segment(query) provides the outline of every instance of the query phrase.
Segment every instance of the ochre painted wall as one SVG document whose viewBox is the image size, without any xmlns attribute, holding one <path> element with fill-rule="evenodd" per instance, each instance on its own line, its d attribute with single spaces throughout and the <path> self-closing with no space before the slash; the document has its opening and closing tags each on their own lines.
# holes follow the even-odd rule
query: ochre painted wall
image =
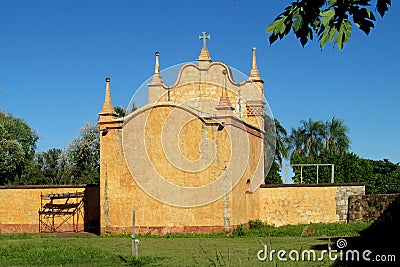
<svg viewBox="0 0 400 267">
<path fill-rule="evenodd" d="M 228 230 L 232 230 L 234 226 L 247 221 L 246 214 L 246 202 L 245 193 L 249 188 L 247 181 L 257 177 L 262 177 L 262 166 L 259 162 L 260 154 L 262 150 L 260 138 L 234 126 L 228 120 L 223 130 L 218 130 L 218 125 L 206 123 L 195 116 L 186 123 L 177 138 L 180 151 L 186 158 L 197 160 L 201 157 L 210 157 L 210 164 L 203 169 L 195 172 L 191 172 L 191 166 L 190 161 L 185 168 L 178 168 L 170 163 L 175 159 L 165 156 L 165 146 L 162 142 L 163 123 L 171 112 L 178 113 L 178 117 L 182 117 L 187 111 L 161 104 L 153 107 L 135 112 L 122 129 L 113 128 L 111 123 L 106 134 L 101 136 L 101 184 L 100 188 L 101 200 L 101 232 L 130 232 L 132 223 L 132 209 L 136 214 L 136 228 L 139 233 L 196 232 L 212 232 Z M 158 175 L 169 182 L 186 187 L 199 187 L 207 185 L 222 175 L 225 168 L 231 170 L 225 175 L 240 175 L 239 180 L 233 190 L 214 201 L 205 205 L 193 207 L 184 207 L 169 204 L 156 199 L 151 196 L 137 184 L 134 174 L 141 174 L 145 177 L 164 194 L 173 194 L 157 183 L 154 176 Z M 199 142 L 206 136 L 216 147 L 215 155 L 200 154 Z M 228 136 L 237 136 L 235 144 L 231 144 Z M 178 194 L 173 196 L 175 199 L 192 197 Z M 142 149 L 139 143 L 143 137 L 146 141 Z M 146 124 L 149 128 L 143 133 L 141 127 Z M 132 175 L 126 162 L 131 162 Z M 240 156 L 231 156 L 235 153 Z M 242 153 L 242 149 L 248 149 Z M 229 228 L 225 229 L 226 224 Z"/>
<path fill-rule="evenodd" d="M 49 194 L 82 192 L 85 190 L 85 186 L 58 187 L 40 186 L 22 186 L 18 187 L 0 187 L 0 233 L 39 233 L 39 216 L 38 212 L 41 207 L 41 194 Z M 81 216 L 78 222 L 79 224 L 79 229 L 83 231 L 84 225 L 83 217 Z M 67 226 L 70 224 L 66 224 L 64 228 L 59 230 L 67 231 L 65 230 L 72 230 L 72 226 Z M 72 219 L 68 222 L 72 223 Z"/>
<path fill-rule="evenodd" d="M 139 233 L 194 232 L 210 232 L 231 230 L 238 224 L 246 222 L 251 204 L 246 203 L 246 191 L 256 191 L 263 178 L 263 129 L 263 103 L 262 82 L 259 86 L 246 79 L 240 84 L 233 81 L 229 67 L 219 62 L 202 62 L 201 67 L 195 64 L 186 64 L 180 70 L 175 84 L 170 87 L 163 84 L 160 74 L 155 74 L 149 86 L 149 104 L 140 108 L 126 117 L 118 119 L 111 113 L 100 113 L 100 166 L 101 232 L 130 232 L 132 224 L 132 210 L 135 210 L 136 228 Z M 221 107 L 221 97 L 223 86 L 226 90 L 226 97 L 230 99 L 231 108 Z M 216 187 L 208 186 L 215 183 Z"/>
<path fill-rule="evenodd" d="M 359 183 L 357 184 L 323 184 L 301 185 L 263 185 L 254 195 L 254 219 L 258 219 L 263 221 L 270 225 L 279 226 L 291 224 L 292 225 L 314 223 L 325 223 L 340 222 L 339 216 L 343 208 L 347 209 L 348 201 L 348 197 L 352 195 L 364 194 L 364 184 Z M 348 192 L 346 195 L 347 199 L 341 199 L 343 189 Z"/>
</svg>

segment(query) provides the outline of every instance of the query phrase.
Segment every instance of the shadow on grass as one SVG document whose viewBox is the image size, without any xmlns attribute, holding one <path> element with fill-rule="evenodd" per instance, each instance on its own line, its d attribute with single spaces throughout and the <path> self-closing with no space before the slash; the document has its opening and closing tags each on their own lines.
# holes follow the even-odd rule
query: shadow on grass
<svg viewBox="0 0 400 267">
<path fill-rule="evenodd" d="M 360 232 L 360 236 L 356 237 L 330 238 L 331 246 L 332 250 L 342 251 L 342 257 L 337 259 L 331 266 L 337 267 L 342 266 L 399 266 L 400 260 L 400 195 L 398 195 L 394 201 L 390 204 L 373 224 L 368 228 Z M 326 250 L 328 245 L 317 245 L 312 248 L 315 250 Z M 327 238 L 323 240 L 329 240 Z"/>
<path fill-rule="evenodd" d="M 137 259 L 133 258 L 126 259 L 120 255 L 119 256 L 120 261 L 121 259 L 122 266 L 140 266 L 155 265 L 159 266 L 163 261 L 167 259 L 166 257 L 159 257 L 143 256 L 136 258 Z"/>
</svg>

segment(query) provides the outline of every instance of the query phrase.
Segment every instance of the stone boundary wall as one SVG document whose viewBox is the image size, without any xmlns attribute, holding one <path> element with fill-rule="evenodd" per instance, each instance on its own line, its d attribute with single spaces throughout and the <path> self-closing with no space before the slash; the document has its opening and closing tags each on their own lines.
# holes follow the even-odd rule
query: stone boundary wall
<svg viewBox="0 0 400 267">
<path fill-rule="evenodd" d="M 336 195 L 335 199 L 336 203 L 336 213 L 339 217 L 339 222 L 344 223 L 348 222 L 349 201 L 350 197 L 355 196 L 364 196 L 365 194 L 365 186 L 357 186 L 351 185 L 349 186 L 343 185 L 336 188 Z"/>
<path fill-rule="evenodd" d="M 73 193 L 85 191 L 85 198 L 83 210 L 84 214 L 79 219 L 79 230 L 95 233 L 99 233 L 99 223 L 100 219 L 99 208 L 99 186 L 85 185 L 30 185 L 26 186 L 0 186 L 0 234 L 17 233 L 39 233 L 39 216 L 38 212 L 41 207 L 41 194 Z M 72 225 L 66 224 L 59 231 L 72 231 Z"/>
<path fill-rule="evenodd" d="M 299 224 L 320 223 L 347 222 L 348 198 L 352 195 L 361 195 L 365 194 L 365 183 L 338 183 L 328 184 L 294 184 L 272 185 L 262 185 L 260 189 L 256 192 L 256 198 L 254 219 L 260 219 L 270 225 L 280 226 L 289 224 L 294 225 Z"/>
<path fill-rule="evenodd" d="M 349 204 L 348 211 L 349 209 L 348 217 L 348 221 L 351 222 L 357 221 L 372 222 L 378 219 L 388 206 L 396 200 L 396 198 L 400 198 L 400 194 L 374 194 L 370 195 L 358 195 L 350 196 L 349 200 Z"/>
</svg>

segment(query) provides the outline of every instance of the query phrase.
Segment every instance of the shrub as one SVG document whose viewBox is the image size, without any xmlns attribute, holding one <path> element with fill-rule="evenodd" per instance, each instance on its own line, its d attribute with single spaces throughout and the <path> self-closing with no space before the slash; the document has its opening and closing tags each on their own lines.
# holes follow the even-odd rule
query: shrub
<svg viewBox="0 0 400 267">
<path fill-rule="evenodd" d="M 258 219 L 256 220 L 251 220 L 247 223 L 249 223 L 249 229 L 262 229 L 266 227 L 266 224 L 260 220 Z"/>
<path fill-rule="evenodd" d="M 245 236 L 247 232 L 247 230 L 244 224 L 241 224 L 237 226 L 236 229 L 233 230 L 232 235 L 235 236 Z"/>
</svg>

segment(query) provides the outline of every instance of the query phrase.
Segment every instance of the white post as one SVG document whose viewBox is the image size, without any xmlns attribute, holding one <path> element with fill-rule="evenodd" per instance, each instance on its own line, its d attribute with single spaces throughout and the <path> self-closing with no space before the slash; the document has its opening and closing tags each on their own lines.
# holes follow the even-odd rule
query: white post
<svg viewBox="0 0 400 267">
<path fill-rule="evenodd" d="M 303 165 L 300 165 L 301 169 L 301 185 L 303 182 L 303 176 L 302 175 Z"/>
<path fill-rule="evenodd" d="M 284 167 L 286 167 L 285 170 L 285 177 L 286 175 L 285 179 L 287 185 L 289 183 L 288 180 L 289 180 L 288 173 L 288 168 L 289 164 L 285 164 L 287 165 Z"/>
<path fill-rule="evenodd" d="M 319 169 L 319 165 L 317 163 L 317 185 L 318 183 Z"/>
<path fill-rule="evenodd" d="M 331 183 L 334 183 L 334 164 L 332 164 L 331 169 Z"/>
<path fill-rule="evenodd" d="M 135 212 L 136 211 L 132 210 L 132 257 L 135 259 L 139 258 L 138 257 L 138 250 L 139 240 L 136 239 L 135 230 Z"/>
</svg>

